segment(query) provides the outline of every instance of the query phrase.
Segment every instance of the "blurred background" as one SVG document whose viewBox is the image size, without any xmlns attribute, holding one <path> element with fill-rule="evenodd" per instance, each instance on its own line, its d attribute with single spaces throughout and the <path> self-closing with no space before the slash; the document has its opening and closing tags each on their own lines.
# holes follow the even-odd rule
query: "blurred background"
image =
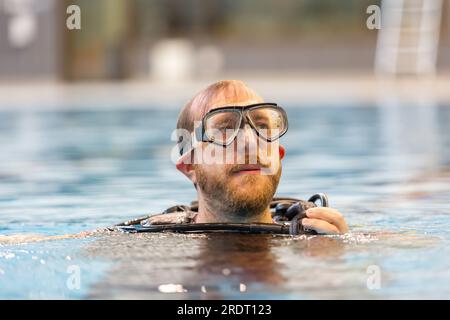
<svg viewBox="0 0 450 320">
<path fill-rule="evenodd" d="M 0 80 L 5 81 L 17 81 L 33 79 L 49 79 L 61 81 L 150 79 L 154 80 L 197 79 L 248 74 L 278 74 L 300 75 L 313 72 L 373 73 L 377 51 L 384 48 L 378 30 L 370 30 L 365 24 L 370 15 L 366 10 L 371 5 L 381 6 L 381 0 L 280 0 L 246 0 L 242 1 L 220 0 L 0 0 Z M 384 27 L 389 30 L 390 45 L 409 50 L 407 60 L 428 50 L 433 56 L 433 66 L 442 74 L 450 71 L 450 6 L 448 1 L 430 0 L 385 1 Z M 67 8 L 74 3 L 81 9 L 81 30 L 69 30 L 66 26 Z M 403 71 L 416 72 L 409 61 L 409 69 L 403 66 Z"/>
<path fill-rule="evenodd" d="M 46 105 L 67 105 L 69 101 L 89 105 L 95 91 L 95 101 L 109 104 L 112 93 L 119 101 L 129 99 L 143 105 L 158 101 L 179 105 L 206 84 L 217 79 L 230 78 L 248 80 L 257 90 L 266 92 L 268 96 L 283 96 L 313 102 L 324 98 L 323 87 L 327 88 L 327 99 L 375 100 L 379 95 L 379 77 L 376 85 L 374 76 L 414 76 L 437 76 L 446 80 L 450 69 L 450 3 L 446 0 L 357 0 L 334 1 L 330 0 L 248 0 L 242 1 L 220 0 L 0 0 L 0 105 L 6 107 L 30 105 L 36 98 Z M 381 29 L 369 29 L 367 22 L 373 12 L 367 9 L 374 5 L 382 7 Z M 69 5 L 78 5 L 81 29 L 69 29 L 65 24 L 74 12 L 68 11 Z M 434 95 L 447 98 L 447 82 L 430 85 Z M 408 86 L 407 93 L 415 91 Z"/>
</svg>

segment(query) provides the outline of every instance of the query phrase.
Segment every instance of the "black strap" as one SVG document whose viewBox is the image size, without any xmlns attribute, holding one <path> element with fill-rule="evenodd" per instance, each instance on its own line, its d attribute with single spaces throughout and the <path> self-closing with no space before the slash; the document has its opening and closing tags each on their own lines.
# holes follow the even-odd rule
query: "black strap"
<svg viewBox="0 0 450 320">
<path fill-rule="evenodd" d="M 235 233 L 268 234 L 289 234 L 289 225 L 278 224 L 256 223 L 247 224 L 243 223 L 193 223 L 191 224 L 177 224 L 155 225 L 143 226 L 139 225 L 119 227 L 121 231 L 133 233 L 150 232 L 148 233 L 165 232 L 194 233 L 210 233 L 214 232 L 229 233 Z"/>
</svg>

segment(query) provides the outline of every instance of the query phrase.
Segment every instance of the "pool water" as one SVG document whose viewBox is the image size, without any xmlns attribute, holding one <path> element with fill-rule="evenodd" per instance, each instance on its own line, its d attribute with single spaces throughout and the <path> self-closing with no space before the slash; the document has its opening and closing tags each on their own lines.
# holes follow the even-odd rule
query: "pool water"
<svg viewBox="0 0 450 320">
<path fill-rule="evenodd" d="M 332 206 L 343 212 L 352 232 L 343 236 L 289 236 L 212 234 L 206 235 L 109 233 L 75 239 L 33 241 L 41 236 L 71 234 L 106 226 L 148 213 L 157 213 L 174 204 L 187 204 L 195 197 L 194 188 L 182 174 L 178 173 L 170 159 L 173 143 L 170 138 L 178 113 L 177 108 L 161 107 L 145 109 L 140 106 L 110 109 L 77 109 L 62 111 L 0 111 L 0 299 L 154 298 L 163 299 L 194 298 L 202 299 L 245 298 L 277 299 L 352 298 L 360 299 L 405 298 L 450 298 L 450 107 L 433 105 L 421 106 L 408 105 L 386 106 L 368 105 L 298 106 L 294 103 L 286 106 L 291 128 L 281 140 L 287 151 L 283 164 L 283 174 L 277 195 L 305 198 L 316 192 L 327 192 Z"/>
</svg>

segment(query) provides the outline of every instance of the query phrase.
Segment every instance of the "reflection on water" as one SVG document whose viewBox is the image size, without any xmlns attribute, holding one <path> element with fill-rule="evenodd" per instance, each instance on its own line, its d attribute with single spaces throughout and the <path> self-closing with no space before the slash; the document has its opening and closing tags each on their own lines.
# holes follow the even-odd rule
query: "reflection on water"
<svg viewBox="0 0 450 320">
<path fill-rule="evenodd" d="M 343 237 L 296 237 L 253 235 L 154 235 L 100 234 L 89 238 L 57 240 L 15 245 L 3 240 L 19 233 L 22 240 L 31 234 L 54 235 L 80 232 L 151 212 L 158 212 L 176 203 L 189 203 L 195 196 L 192 186 L 174 167 L 170 160 L 172 145 L 170 137 L 178 109 L 36 112 L 0 112 L 0 230 L 0 298 L 54 297 L 65 298 L 91 297 L 96 298 L 283 298 L 449 298 L 450 262 L 450 108 L 398 105 L 390 108 L 385 103 L 383 107 L 361 106 L 287 108 L 291 130 L 281 139 L 287 151 L 278 195 L 304 197 L 317 192 L 328 192 L 332 206 L 341 209 L 354 233 Z M 68 269 L 71 265 L 81 266 L 81 289 L 67 288 Z M 370 265 L 380 268 L 380 289 L 368 289 Z"/>
<path fill-rule="evenodd" d="M 367 283 L 369 266 L 378 265 L 402 250 L 414 254 L 438 244 L 440 240 L 432 237 L 421 237 L 404 234 L 380 234 L 366 234 L 339 236 L 296 236 L 211 234 L 203 235 L 111 234 L 89 244 L 85 249 L 87 257 L 108 259 L 116 261 L 115 265 L 104 279 L 93 286 L 90 291 L 89 298 L 126 298 L 177 299 L 182 298 L 207 299 L 239 298 L 258 299 L 274 298 L 281 299 L 304 298 L 382 298 L 381 292 L 368 290 Z M 383 285 L 389 285 L 395 278 L 386 271 L 383 275 Z M 398 241 L 397 244 L 388 249 L 384 247 Z M 437 297 L 436 293 L 428 292 L 432 296 Z"/>
<path fill-rule="evenodd" d="M 116 298 L 121 297 L 164 298 L 168 288 L 174 288 L 171 298 L 238 298 L 240 294 L 248 298 L 265 298 L 269 297 L 286 298 L 292 297 L 285 288 L 290 282 L 296 282 L 300 285 L 304 284 L 310 267 L 305 261 L 305 257 L 340 257 L 344 252 L 344 245 L 342 241 L 325 237 L 289 237 L 266 235 L 243 235 L 221 234 L 195 235 L 166 235 L 144 234 L 133 236 L 120 234 L 103 238 L 94 242 L 86 248 L 88 256 L 109 258 L 118 261 L 108 278 L 93 287 L 91 297 L 101 297 Z M 289 265 L 295 261 L 282 262 L 280 255 L 298 256 L 297 264 Z M 289 252 L 283 252 L 283 248 L 288 249 Z M 181 285 L 182 289 L 173 285 Z"/>
</svg>

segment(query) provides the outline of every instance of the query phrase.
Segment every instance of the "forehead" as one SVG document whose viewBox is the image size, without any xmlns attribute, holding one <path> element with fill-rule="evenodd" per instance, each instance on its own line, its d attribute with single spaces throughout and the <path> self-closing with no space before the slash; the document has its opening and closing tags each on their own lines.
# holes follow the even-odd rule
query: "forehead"
<svg viewBox="0 0 450 320">
<path fill-rule="evenodd" d="M 262 100 L 254 99 L 248 99 L 244 100 L 240 99 L 241 100 L 229 101 L 220 101 L 216 103 L 210 105 L 210 107 L 205 111 L 211 111 L 217 109 L 218 109 L 229 106 L 245 106 L 259 103 L 263 102 Z"/>
<path fill-rule="evenodd" d="M 219 108 L 227 106 L 242 106 L 264 102 L 263 99 L 254 92 L 245 86 L 235 86 L 231 87 L 223 88 L 221 90 L 214 92 L 214 94 L 210 95 L 209 100 L 207 104 L 206 112 Z"/>
</svg>

